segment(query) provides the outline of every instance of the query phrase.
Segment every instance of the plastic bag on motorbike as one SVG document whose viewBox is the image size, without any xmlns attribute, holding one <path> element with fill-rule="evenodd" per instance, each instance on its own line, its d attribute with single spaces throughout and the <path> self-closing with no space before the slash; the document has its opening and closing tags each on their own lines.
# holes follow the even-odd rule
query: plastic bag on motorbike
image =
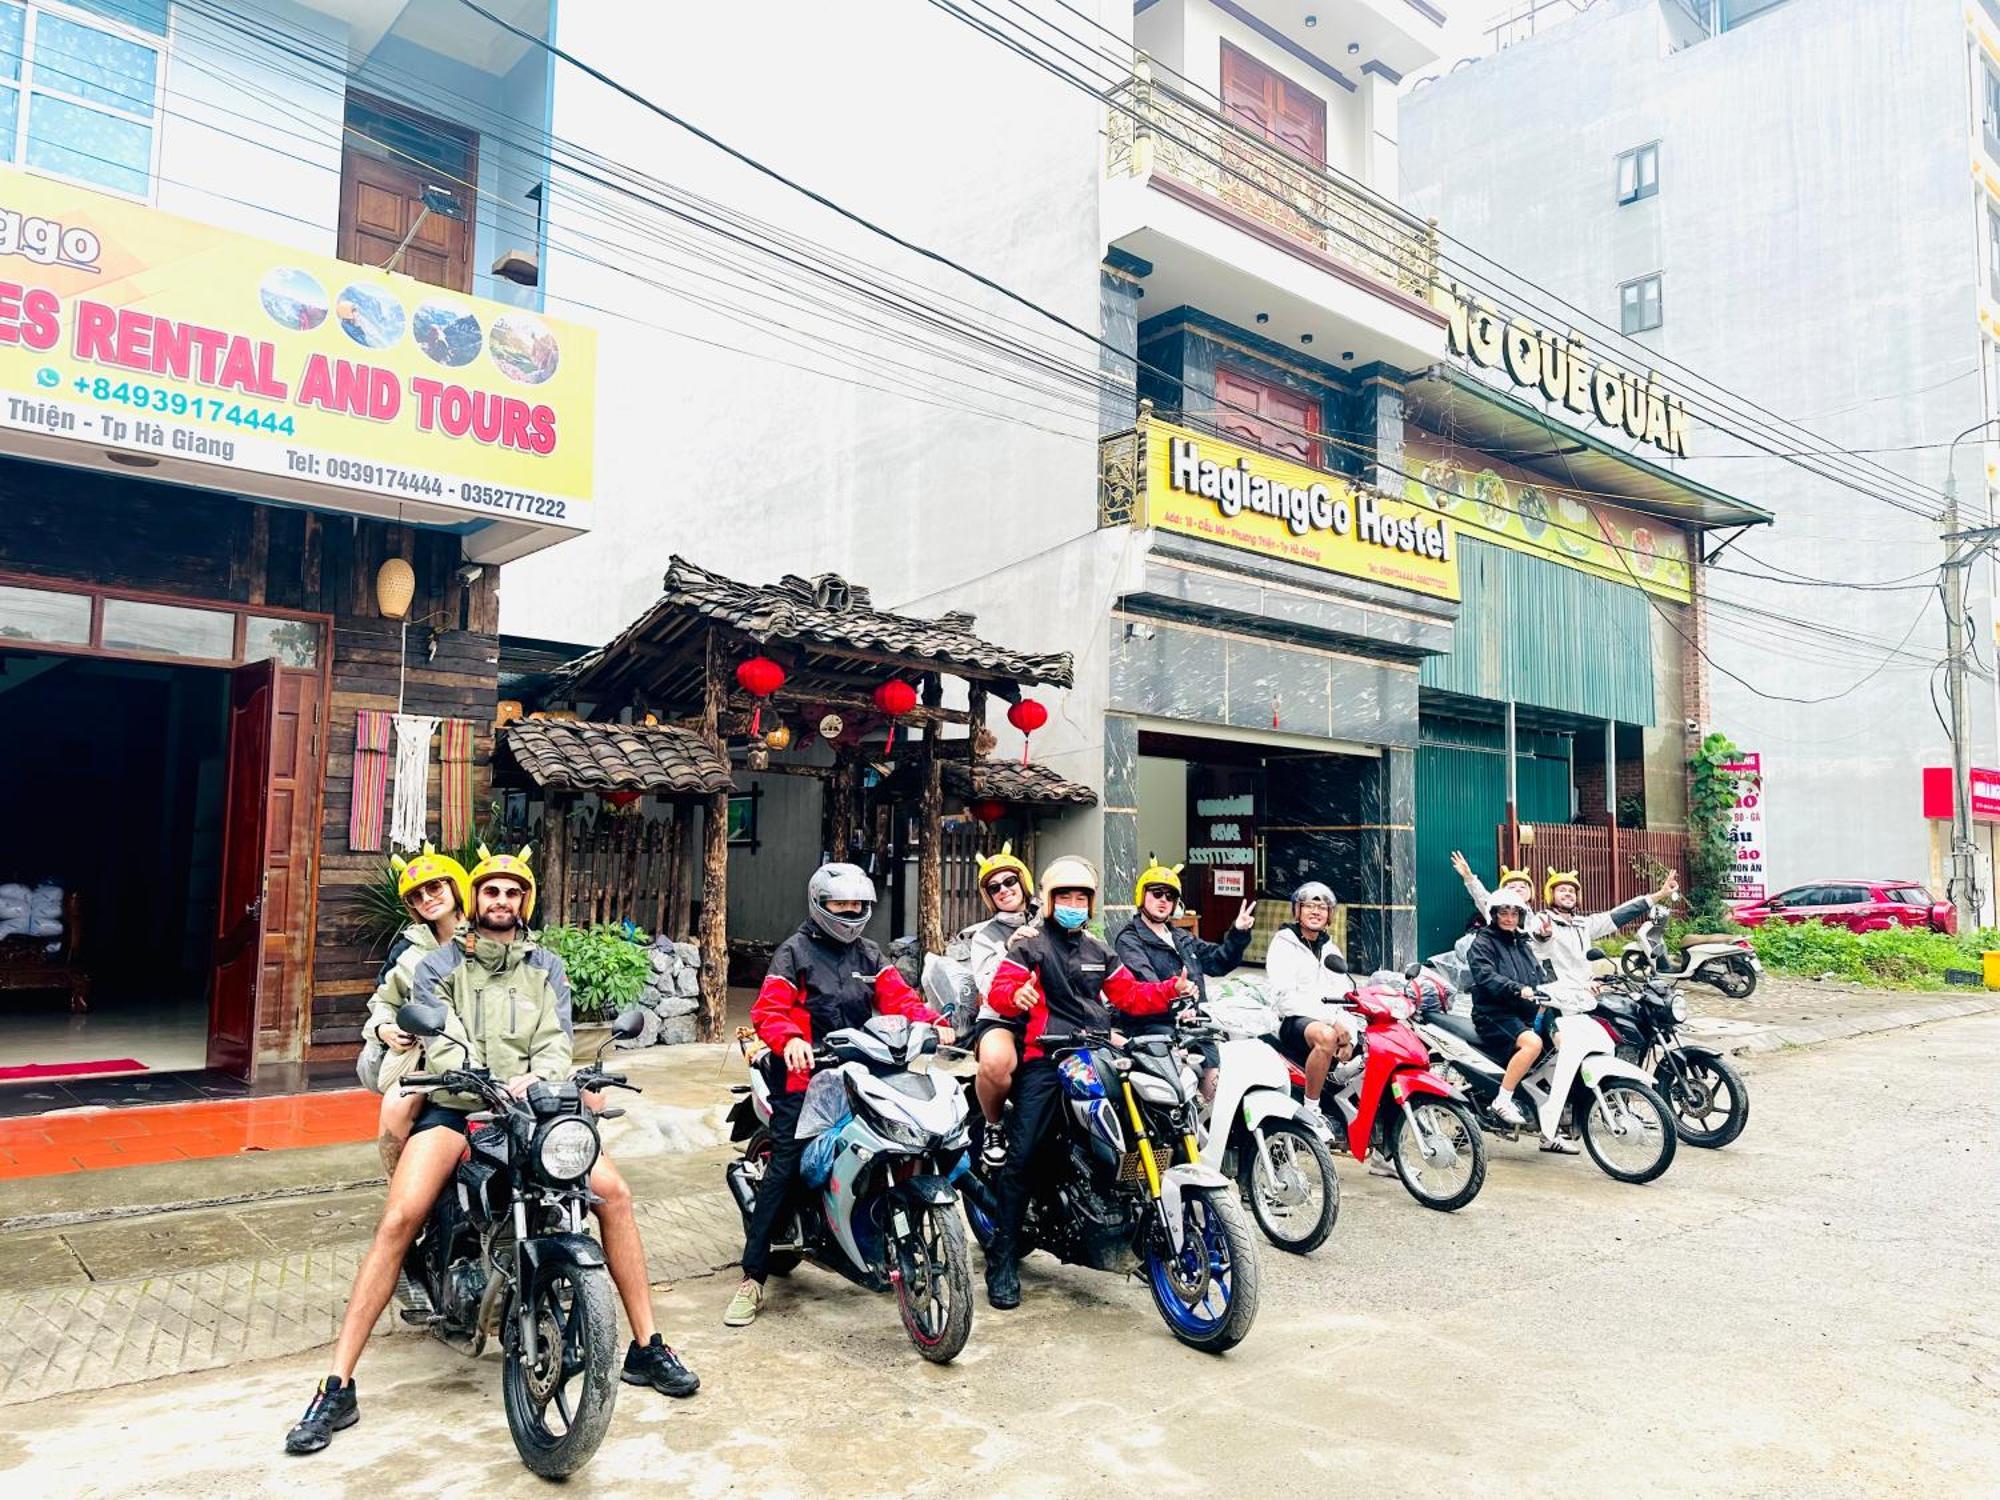
<svg viewBox="0 0 2000 1500">
<path fill-rule="evenodd" d="M 932 953 L 924 957 L 921 991 L 926 1002 L 950 1024 L 957 1035 L 968 1038 L 976 1021 L 981 999 L 970 965 L 957 957 Z"/>
<path fill-rule="evenodd" d="M 839 1151 L 842 1128 L 852 1116 L 843 1109 L 841 1117 L 823 1129 L 810 1140 L 801 1156 L 799 1171 L 801 1178 L 807 1186 L 816 1189 L 823 1187 L 830 1177 Z"/>
<path fill-rule="evenodd" d="M 795 1130 L 798 1139 L 813 1139 L 843 1123 L 849 1116 L 845 1084 L 839 1068 L 828 1068 L 814 1074 L 809 1083 Z"/>
</svg>

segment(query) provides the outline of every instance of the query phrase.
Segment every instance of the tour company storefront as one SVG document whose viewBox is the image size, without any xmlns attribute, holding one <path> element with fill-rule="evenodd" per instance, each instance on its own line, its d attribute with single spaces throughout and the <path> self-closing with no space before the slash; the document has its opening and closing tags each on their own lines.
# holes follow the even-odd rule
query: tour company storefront
<svg viewBox="0 0 2000 1500">
<path fill-rule="evenodd" d="M 496 685 L 500 566 L 590 525 L 592 334 L 401 277 L 217 231 L 122 200 L 0 168 L 0 206 L 45 253 L 0 259 L 0 760 L 0 1102 L 9 1111 L 298 1087 L 316 1062 L 346 1076 L 383 943 L 359 917 L 358 892 L 378 882 L 393 848 L 424 838 L 463 842 L 484 818 Z"/>
</svg>

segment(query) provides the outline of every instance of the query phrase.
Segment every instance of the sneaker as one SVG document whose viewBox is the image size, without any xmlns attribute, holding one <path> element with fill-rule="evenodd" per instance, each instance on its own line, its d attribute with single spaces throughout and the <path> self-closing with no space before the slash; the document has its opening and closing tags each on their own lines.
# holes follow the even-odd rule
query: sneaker
<svg viewBox="0 0 2000 1500">
<path fill-rule="evenodd" d="M 651 1387 L 666 1395 L 679 1398 L 691 1397 L 700 1387 L 700 1378 L 686 1367 L 672 1347 L 665 1344 L 661 1335 L 655 1332 L 647 1344 L 642 1345 L 635 1340 L 629 1345 L 620 1377 L 625 1383 Z"/>
<path fill-rule="evenodd" d="M 350 1380 L 344 1382 L 338 1377 L 329 1375 L 322 1380 L 300 1421 L 289 1430 L 285 1442 L 286 1451 L 291 1454 L 306 1454 L 320 1451 L 330 1444 L 333 1432 L 353 1426 L 358 1420 L 357 1386 Z"/>
<path fill-rule="evenodd" d="M 1580 1154 L 1581 1148 L 1577 1141 L 1567 1136 L 1559 1135 L 1552 1137 L 1544 1137 L 1540 1144 L 1540 1151 L 1558 1154 L 1575 1155 Z"/>
<path fill-rule="evenodd" d="M 765 1286 L 754 1279 L 745 1278 L 740 1284 L 725 1312 L 723 1320 L 725 1326 L 741 1327 L 750 1325 L 758 1315 L 765 1297 Z"/>
<path fill-rule="evenodd" d="M 1399 1175 L 1395 1166 L 1388 1157 L 1379 1151 L 1371 1151 L 1367 1160 L 1367 1169 L 1370 1175 L 1385 1178 L 1394 1178 Z"/>
<path fill-rule="evenodd" d="M 1526 1118 L 1510 1092 L 1496 1095 L 1489 1111 L 1493 1117 L 1509 1128 L 1518 1129 L 1526 1124 Z"/>
<path fill-rule="evenodd" d="M 989 1125 L 984 1129 L 981 1150 L 981 1167 L 989 1175 L 999 1172 L 1004 1167 L 1007 1153 L 1007 1145 L 1004 1132 L 1000 1126 Z"/>
</svg>

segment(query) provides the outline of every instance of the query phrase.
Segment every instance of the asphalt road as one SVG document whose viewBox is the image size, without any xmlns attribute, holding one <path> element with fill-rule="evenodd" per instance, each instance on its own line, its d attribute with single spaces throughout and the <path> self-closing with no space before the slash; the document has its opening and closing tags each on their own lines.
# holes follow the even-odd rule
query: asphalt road
<svg viewBox="0 0 2000 1500">
<path fill-rule="evenodd" d="M 1964 1496 L 2000 1494 L 1999 1113 L 1993 1108 L 2000 1016 L 1956 1021 L 1756 1060 L 1749 1131 L 1720 1154 L 1684 1150 L 1668 1177 L 1644 1189 L 1617 1185 L 1587 1163 L 1500 1144 L 1483 1198 L 1459 1216 L 1437 1216 L 1349 1163 L 1335 1236 L 1309 1260 L 1266 1254 L 1260 1320 L 1244 1346 L 1220 1360 L 1182 1349 L 1166 1335 L 1140 1285 L 1030 1260 L 1022 1311 L 978 1314 L 971 1347 L 952 1368 L 926 1367 L 906 1346 L 890 1304 L 807 1268 L 783 1284 L 752 1330 L 721 1328 L 727 1278 L 696 1280 L 657 1295 L 662 1322 L 707 1383 L 691 1403 L 625 1388 L 605 1447 L 574 1485 L 597 1495 L 1244 1495 L 1442 1490 L 1453 1495 Z M 279 1444 L 323 1364 L 312 1356 L 14 1408 L 0 1437 L 0 1470 L 15 1495 L 493 1497 L 549 1493 L 516 1463 L 500 1411 L 496 1362 L 467 1363 L 416 1335 L 377 1340 L 361 1369 L 363 1421 L 316 1458 L 286 1459 Z"/>
</svg>

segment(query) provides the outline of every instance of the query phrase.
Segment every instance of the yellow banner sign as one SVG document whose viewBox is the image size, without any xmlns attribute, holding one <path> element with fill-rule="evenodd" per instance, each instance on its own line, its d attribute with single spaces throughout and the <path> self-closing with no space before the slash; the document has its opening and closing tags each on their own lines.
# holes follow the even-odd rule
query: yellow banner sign
<svg viewBox="0 0 2000 1500">
<path fill-rule="evenodd" d="M 1692 600 L 1688 536 L 1675 524 L 1591 499 L 1551 485 L 1525 471 L 1487 458 L 1475 450 L 1447 448 L 1429 434 L 1406 433 L 1403 466 L 1411 475 L 1404 487 L 1405 498 L 1453 521 L 1462 534 L 1532 554 L 1682 603 Z"/>
<path fill-rule="evenodd" d="M 1427 507 L 1357 489 L 1350 481 L 1168 423 L 1153 421 L 1142 428 L 1147 458 L 1143 502 L 1133 521 L 1271 557 L 1454 601 L 1461 597 L 1452 525 Z"/>
<path fill-rule="evenodd" d="M 0 427 L 220 469 L 288 479 L 310 496 L 330 487 L 578 531 L 591 523 L 595 332 L 509 305 L 450 292 L 408 278 L 233 234 L 104 194 L 0 167 Z"/>
</svg>

